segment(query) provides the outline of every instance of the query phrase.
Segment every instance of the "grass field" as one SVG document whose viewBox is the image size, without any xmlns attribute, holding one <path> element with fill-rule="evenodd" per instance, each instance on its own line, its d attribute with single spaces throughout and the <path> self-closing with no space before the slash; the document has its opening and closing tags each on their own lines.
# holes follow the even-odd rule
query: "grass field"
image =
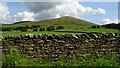
<svg viewBox="0 0 120 68">
<path fill-rule="evenodd" d="M 22 32 L 18 31 L 14 31 L 12 32 L 2 32 L 2 36 L 5 37 L 9 35 L 18 36 L 28 34 L 66 34 L 67 33 L 68 35 L 68 32 L 59 32 L 49 31 L 45 31 L 37 32 L 39 31 L 35 32 Z M 72 34 L 74 33 L 69 33 Z"/>
<path fill-rule="evenodd" d="M 100 32 L 113 33 L 120 33 L 120 31 L 115 29 L 109 29 L 101 28 L 97 29 L 98 28 L 94 29 L 77 29 L 73 30 L 69 29 L 71 30 L 66 29 L 53 31 L 42 31 L 32 32 L 34 31 L 28 32 L 14 31 L 5 31 L 7 32 L 3 31 L 5 32 L 0 32 L 1 33 L 3 37 L 5 37 L 9 35 L 17 36 L 21 35 L 30 34 L 80 34 L 86 32 L 96 32 L 100 33 L 98 32 L 102 33 Z"/>
</svg>

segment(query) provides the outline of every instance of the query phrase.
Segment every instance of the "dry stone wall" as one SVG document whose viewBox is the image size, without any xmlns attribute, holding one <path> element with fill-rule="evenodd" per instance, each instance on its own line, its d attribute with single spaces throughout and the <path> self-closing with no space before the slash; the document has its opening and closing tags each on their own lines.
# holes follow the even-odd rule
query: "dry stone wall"
<svg viewBox="0 0 120 68">
<path fill-rule="evenodd" d="M 55 34 L 51 35 L 44 34 L 40 35 L 27 35 L 23 36 L 21 35 L 18 37 L 6 37 L 5 36 L 4 41 L 8 41 L 24 55 L 31 58 L 37 59 L 46 57 L 52 60 L 58 60 L 62 59 L 66 60 L 67 59 L 71 59 L 79 57 L 88 57 L 93 56 L 100 57 L 107 54 L 119 54 L 120 52 L 120 34 L 110 33 L 85 33 L 83 34 L 74 34 L 76 35 L 70 34 L 63 34 L 59 35 Z M 3 43 L 3 47 L 5 46 Z M 5 49 L 2 50 L 5 51 Z"/>
</svg>

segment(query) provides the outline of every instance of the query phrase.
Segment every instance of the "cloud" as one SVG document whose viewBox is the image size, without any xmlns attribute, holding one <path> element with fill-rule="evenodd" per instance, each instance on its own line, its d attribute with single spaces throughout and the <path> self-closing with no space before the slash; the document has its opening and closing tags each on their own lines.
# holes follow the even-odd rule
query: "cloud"
<svg viewBox="0 0 120 68">
<path fill-rule="evenodd" d="M 0 22 L 3 23 L 12 23 L 20 21 L 38 21 L 48 19 L 54 18 L 58 18 L 64 16 L 70 16 L 78 18 L 80 18 L 80 16 L 89 14 L 98 15 L 104 15 L 106 14 L 106 10 L 102 8 L 97 8 L 95 9 L 90 7 L 86 7 L 82 5 L 77 1 L 70 0 L 71 2 L 27 2 L 23 3 L 28 7 L 26 8 L 30 9 L 22 12 L 17 12 L 17 14 L 15 14 L 12 16 L 10 16 L 10 12 L 9 11 L 6 3 L 0 3 L 0 18 L 1 18 Z M 65 1 L 69 1 L 69 0 L 65 0 Z"/>
<path fill-rule="evenodd" d="M 99 8 L 94 10 L 92 9 L 93 14 L 106 14 L 106 13 L 105 9 Z"/>
<path fill-rule="evenodd" d="M 21 2 L 68 2 L 79 1 L 77 2 L 85 1 L 83 0 L 21 0 Z"/>
<path fill-rule="evenodd" d="M 5 3 L 0 3 L 0 24 L 8 24 L 21 21 L 34 21 L 34 13 L 33 13 L 29 11 L 19 12 L 13 16 L 11 16 L 9 11 L 8 8 L 7 4 Z"/>
<path fill-rule="evenodd" d="M 119 23 L 118 19 L 110 20 L 112 19 L 107 18 L 103 18 L 102 23 L 103 24 L 107 24 L 114 23 L 118 24 Z"/>
<path fill-rule="evenodd" d="M 4 23 L 8 23 L 7 22 L 12 20 L 9 18 L 11 18 L 9 14 L 10 12 L 9 11 L 6 3 L 0 3 L 0 24 Z"/>
<path fill-rule="evenodd" d="M 119 2 L 119 0 L 82 0 L 82 2 Z M 78 1 L 79 1 L 80 0 L 78 0 Z"/>
<path fill-rule="evenodd" d="M 22 12 L 18 12 L 14 17 L 14 21 L 16 22 L 21 21 L 34 21 L 34 13 L 26 11 Z"/>
<path fill-rule="evenodd" d="M 71 0 L 73 2 L 27 2 L 25 3 L 28 8 L 29 8 L 31 12 L 34 12 L 35 16 L 35 20 L 38 20 L 36 21 L 41 20 L 53 18 L 56 18 L 56 16 L 62 17 L 60 16 L 67 16 L 65 15 L 70 16 L 71 16 L 79 18 L 81 15 L 88 14 L 99 15 L 100 14 L 105 15 L 106 14 L 106 10 L 101 8 L 99 8 L 95 9 L 90 7 L 86 7 L 80 4 L 79 2 Z"/>
<path fill-rule="evenodd" d="M 70 2 L 72 0 L 2 0 L 2 2 Z M 76 0 L 74 1 L 83 2 L 119 2 L 119 0 Z"/>
<path fill-rule="evenodd" d="M 53 18 L 60 18 L 60 15 L 58 14 Z"/>
</svg>

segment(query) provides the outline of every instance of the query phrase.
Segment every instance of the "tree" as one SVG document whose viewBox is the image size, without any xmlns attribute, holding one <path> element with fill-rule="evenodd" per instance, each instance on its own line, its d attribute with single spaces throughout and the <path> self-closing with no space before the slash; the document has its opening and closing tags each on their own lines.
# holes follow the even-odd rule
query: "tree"
<svg viewBox="0 0 120 68">
<path fill-rule="evenodd" d="M 45 28 L 42 27 L 38 30 L 41 31 L 45 31 Z"/>
<path fill-rule="evenodd" d="M 58 26 L 57 25 L 56 30 L 65 28 L 62 26 Z"/>
<path fill-rule="evenodd" d="M 32 27 L 28 26 L 23 27 L 26 29 L 30 29 Z"/>
<path fill-rule="evenodd" d="M 49 26 L 48 28 L 47 26 L 47 31 L 50 31 L 55 29 L 55 26 Z"/>
<path fill-rule="evenodd" d="M 38 31 L 38 29 L 33 29 L 33 31 Z"/>
<path fill-rule="evenodd" d="M 102 27 L 107 28 L 115 29 L 119 29 L 120 31 L 120 23 L 117 24 L 113 23 L 109 23 L 111 24 L 102 25 Z"/>
<path fill-rule="evenodd" d="M 22 29 L 19 31 L 26 32 L 27 32 L 27 29 Z"/>
<path fill-rule="evenodd" d="M 31 26 L 32 30 L 34 28 L 40 28 L 42 26 L 38 25 L 33 25 Z"/>
<path fill-rule="evenodd" d="M 119 22 L 117 27 L 120 31 L 120 24 Z"/>
<path fill-rule="evenodd" d="M 96 28 L 96 26 L 92 26 L 91 28 Z"/>
<path fill-rule="evenodd" d="M 100 25 L 97 25 L 96 28 L 100 28 Z"/>
<path fill-rule="evenodd" d="M 2 31 L 12 31 L 14 29 L 11 27 L 2 27 Z"/>
</svg>

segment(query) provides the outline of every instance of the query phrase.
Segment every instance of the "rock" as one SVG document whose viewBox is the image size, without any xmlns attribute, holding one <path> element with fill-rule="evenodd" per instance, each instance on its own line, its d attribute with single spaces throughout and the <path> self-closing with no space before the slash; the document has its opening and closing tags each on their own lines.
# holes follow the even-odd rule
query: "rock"
<svg viewBox="0 0 120 68">
<path fill-rule="evenodd" d="M 115 41 L 116 41 L 116 38 L 111 38 L 108 40 Z"/>
<path fill-rule="evenodd" d="M 68 47 L 69 51 L 70 50 L 76 49 L 72 46 Z"/>
<path fill-rule="evenodd" d="M 36 45 L 32 44 L 29 46 L 33 47 Z"/>
<path fill-rule="evenodd" d="M 42 40 L 47 40 L 47 36 L 48 38 L 47 34 L 43 34 L 45 35 L 41 35 Z"/>
<path fill-rule="evenodd" d="M 52 40 L 47 40 L 46 39 L 45 44 L 51 44 L 52 42 Z"/>
<path fill-rule="evenodd" d="M 76 35 L 80 40 L 81 36 L 82 35 L 77 34 Z"/>
<path fill-rule="evenodd" d="M 58 58 L 58 55 L 57 54 L 53 54 L 52 56 L 51 54 L 51 58 Z"/>
<path fill-rule="evenodd" d="M 58 41 L 56 42 L 58 43 L 65 43 L 65 41 L 60 40 Z"/>
<path fill-rule="evenodd" d="M 45 41 L 41 40 L 35 43 L 41 44 L 44 44 L 44 42 Z"/>
<path fill-rule="evenodd" d="M 62 35 L 57 35 L 56 34 L 55 39 L 60 40 L 64 39 Z"/>
<path fill-rule="evenodd" d="M 50 35 L 46 38 L 49 40 L 52 40 L 56 38 L 52 35 Z"/>
<path fill-rule="evenodd" d="M 52 39 L 53 42 L 57 42 L 57 39 Z"/>
</svg>

